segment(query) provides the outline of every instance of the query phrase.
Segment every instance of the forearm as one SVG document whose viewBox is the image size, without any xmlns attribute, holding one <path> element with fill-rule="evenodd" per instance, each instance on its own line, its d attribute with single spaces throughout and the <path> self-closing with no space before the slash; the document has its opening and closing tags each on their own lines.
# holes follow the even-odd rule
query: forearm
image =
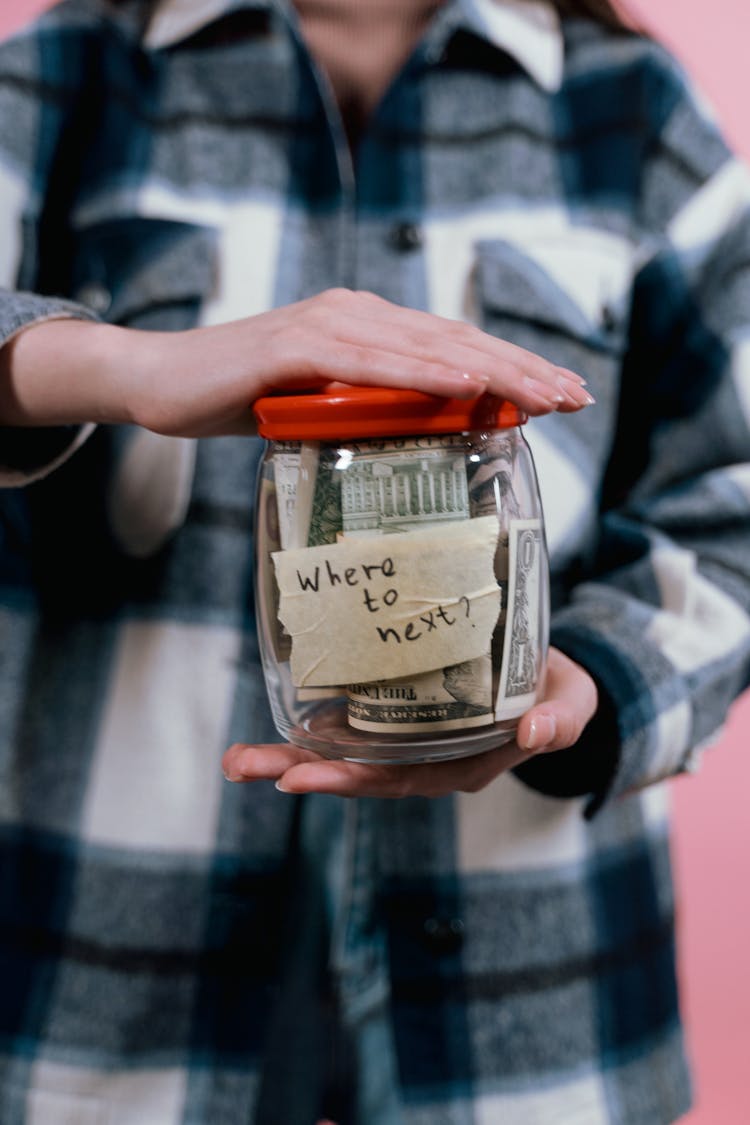
<svg viewBox="0 0 750 1125">
<path fill-rule="evenodd" d="M 21 330 L 0 349 L 0 424 L 6 426 L 39 427 L 79 424 L 88 422 L 113 423 L 129 421 L 124 385 L 123 358 L 133 351 L 133 337 L 137 334 L 109 325 L 69 318 L 34 323 Z"/>
</svg>

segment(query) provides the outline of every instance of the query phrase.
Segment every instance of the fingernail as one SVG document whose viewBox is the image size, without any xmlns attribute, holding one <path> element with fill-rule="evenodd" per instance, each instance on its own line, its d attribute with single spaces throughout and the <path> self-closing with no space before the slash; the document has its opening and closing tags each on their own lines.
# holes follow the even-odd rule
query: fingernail
<svg viewBox="0 0 750 1125">
<path fill-rule="evenodd" d="M 541 750 L 551 745 L 554 740 L 556 732 L 556 721 L 554 715 L 542 714 L 532 718 L 524 748 L 531 751 Z"/>
<path fill-rule="evenodd" d="M 223 771 L 223 775 L 226 780 L 230 782 L 236 782 L 241 779 L 236 776 L 231 775 L 225 771 Z"/>
<path fill-rule="evenodd" d="M 285 787 L 283 783 L 283 778 L 279 778 L 275 783 L 275 788 L 280 792 L 285 793 L 289 793 L 292 791 Z"/>
<path fill-rule="evenodd" d="M 596 400 L 582 385 L 577 384 L 573 384 L 568 380 L 559 379 L 559 384 L 568 400 L 578 406 L 586 406 L 593 405 Z"/>
</svg>

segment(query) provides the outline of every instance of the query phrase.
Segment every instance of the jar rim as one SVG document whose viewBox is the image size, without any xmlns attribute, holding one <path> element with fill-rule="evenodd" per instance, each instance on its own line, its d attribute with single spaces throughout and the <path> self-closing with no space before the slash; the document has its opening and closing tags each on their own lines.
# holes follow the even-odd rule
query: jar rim
<svg viewBox="0 0 750 1125">
<path fill-rule="evenodd" d="M 327 388 L 265 396 L 252 404 L 260 436 L 273 440 L 332 440 L 354 438 L 400 436 L 508 429 L 526 423 L 527 415 L 514 404 L 497 396 L 486 394 L 470 399 L 447 398 L 407 389 L 329 384 Z"/>
</svg>

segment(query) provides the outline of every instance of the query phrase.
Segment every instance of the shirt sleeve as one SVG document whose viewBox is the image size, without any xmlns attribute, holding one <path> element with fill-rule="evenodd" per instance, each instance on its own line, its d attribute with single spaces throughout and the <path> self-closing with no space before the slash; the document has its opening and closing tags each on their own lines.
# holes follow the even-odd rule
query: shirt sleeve
<svg viewBox="0 0 750 1125">
<path fill-rule="evenodd" d="M 63 4 L 0 45 L 0 348 L 31 325 L 52 319 L 71 318 L 97 320 L 95 312 L 68 298 L 62 278 L 44 278 L 49 269 L 43 257 L 54 257 L 57 238 L 64 243 L 64 199 L 56 200 L 54 181 L 60 169 L 75 162 L 76 117 L 84 92 L 93 26 L 74 5 Z M 22 485 L 47 474 L 69 457 L 93 430 L 92 425 L 28 428 L 0 427 L 0 487 Z"/>
<path fill-rule="evenodd" d="M 748 683 L 750 638 L 750 177 L 744 165 L 728 151 L 711 115 L 683 78 L 683 90 L 651 148 L 644 170 L 641 199 L 645 249 L 634 281 L 628 350 L 623 369 L 618 428 L 603 489 L 598 542 L 567 604 L 553 614 L 551 642 L 590 671 L 600 689 L 601 710 L 576 747 L 530 760 L 516 772 L 531 786 L 552 794 L 592 793 L 587 815 L 593 815 L 605 800 L 695 767 L 701 750 L 718 736 L 732 700 Z"/>
</svg>

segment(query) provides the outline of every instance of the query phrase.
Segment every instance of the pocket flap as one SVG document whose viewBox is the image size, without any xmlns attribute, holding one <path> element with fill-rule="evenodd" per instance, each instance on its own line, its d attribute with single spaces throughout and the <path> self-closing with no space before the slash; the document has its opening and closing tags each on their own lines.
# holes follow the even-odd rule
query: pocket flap
<svg viewBox="0 0 750 1125">
<path fill-rule="evenodd" d="M 599 350 L 619 350 L 624 342 L 627 320 L 628 271 L 623 271 L 623 263 L 607 258 L 599 247 L 595 252 L 564 240 L 547 240 L 534 247 L 533 255 L 504 239 L 478 241 L 476 271 L 479 302 L 485 313 L 507 321 L 521 321 L 552 333 L 568 336 Z"/>
<path fill-rule="evenodd" d="M 74 261 L 72 281 L 74 298 L 92 309 L 110 323 L 125 325 L 148 313 L 176 306 L 187 306 L 193 315 L 186 319 L 192 323 L 199 306 L 214 289 L 217 279 L 218 238 L 216 229 L 176 221 L 138 217 L 105 221 L 80 232 L 77 240 L 78 252 Z"/>
</svg>

